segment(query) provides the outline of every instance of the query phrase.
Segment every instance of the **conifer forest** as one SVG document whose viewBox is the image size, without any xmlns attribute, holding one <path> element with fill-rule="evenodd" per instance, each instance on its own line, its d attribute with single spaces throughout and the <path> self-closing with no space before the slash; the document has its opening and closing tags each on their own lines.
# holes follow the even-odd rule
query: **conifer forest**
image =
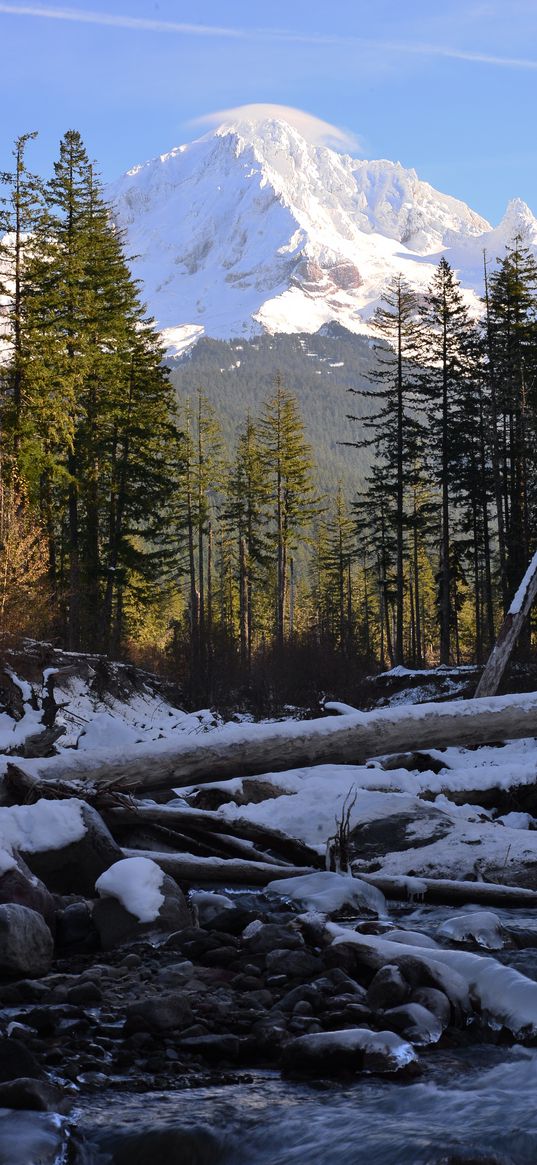
<svg viewBox="0 0 537 1165">
<path fill-rule="evenodd" d="M 245 412 L 232 442 L 205 384 L 193 384 L 189 395 L 175 390 L 159 336 L 144 307 L 144 289 L 131 276 L 126 245 L 78 131 L 67 132 L 47 182 L 31 172 L 32 132 L 15 140 L 10 168 L 2 175 L 0 282 L 2 361 L 0 365 L 0 634 L 4 641 L 45 637 L 71 651 L 103 652 L 144 664 L 177 680 L 193 703 L 233 698 L 270 706 L 276 685 L 283 700 L 303 703 L 336 688 L 350 697 L 364 674 L 398 665 L 484 663 L 535 547 L 537 492 L 537 264 L 522 235 L 515 235 L 502 255 L 483 254 L 484 298 L 479 318 L 470 310 L 450 263 L 443 257 L 426 292 L 416 291 L 399 275 L 388 281 L 373 320 L 372 367 L 348 391 L 346 446 L 368 452 L 366 470 L 326 490 L 292 384 L 278 375 L 259 410 Z M 530 647 L 531 627 L 521 648 Z"/>
</svg>

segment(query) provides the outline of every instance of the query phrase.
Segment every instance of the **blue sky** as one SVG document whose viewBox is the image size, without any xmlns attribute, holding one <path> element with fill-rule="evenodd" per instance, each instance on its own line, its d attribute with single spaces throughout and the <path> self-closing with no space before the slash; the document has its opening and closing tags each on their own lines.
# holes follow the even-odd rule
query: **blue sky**
<svg viewBox="0 0 537 1165">
<path fill-rule="evenodd" d="M 254 102 L 278 103 L 303 109 L 357 136 L 363 156 L 397 159 L 439 188 L 461 198 L 496 223 L 511 196 L 523 197 L 537 214 L 537 152 L 535 126 L 537 79 L 537 0 L 436 0 L 330 0 L 270 0 L 266 5 L 245 0 L 198 0 L 197 4 L 174 0 L 73 0 L 70 5 L 0 0 L 0 99 L 2 111 L 0 169 L 8 167 L 12 139 L 22 131 L 38 129 L 39 138 L 27 160 L 46 174 L 65 129 L 78 128 L 107 181 L 134 164 L 203 133 L 192 121 L 214 111 Z"/>
</svg>

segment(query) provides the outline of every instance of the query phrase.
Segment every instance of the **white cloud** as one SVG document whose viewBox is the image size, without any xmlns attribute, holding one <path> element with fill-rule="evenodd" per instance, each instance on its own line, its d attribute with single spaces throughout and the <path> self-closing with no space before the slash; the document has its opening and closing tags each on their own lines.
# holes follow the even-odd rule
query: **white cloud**
<svg viewBox="0 0 537 1165">
<path fill-rule="evenodd" d="M 336 149 L 345 150 L 362 151 L 362 145 L 355 134 L 331 124 L 305 111 L 284 105 L 269 103 L 254 103 L 208 113 L 191 121 L 192 126 L 205 126 L 209 128 L 216 128 L 223 124 L 246 122 L 256 124 L 271 119 L 275 119 L 286 122 L 294 128 L 309 142 L 314 145 L 326 145 Z"/>
</svg>

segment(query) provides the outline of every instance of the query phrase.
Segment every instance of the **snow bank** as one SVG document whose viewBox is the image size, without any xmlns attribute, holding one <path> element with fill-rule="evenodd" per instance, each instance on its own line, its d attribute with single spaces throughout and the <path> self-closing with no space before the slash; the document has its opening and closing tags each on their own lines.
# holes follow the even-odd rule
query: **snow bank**
<svg viewBox="0 0 537 1165">
<path fill-rule="evenodd" d="M 101 897 L 111 897 L 120 902 L 127 911 L 144 924 L 155 921 L 164 902 L 164 897 L 161 888 L 164 876 L 163 872 L 155 862 L 145 857 L 131 857 L 116 862 L 96 880 L 95 887 Z"/>
<path fill-rule="evenodd" d="M 268 892 L 291 899 L 308 910 L 330 915 L 335 913 L 346 907 L 360 911 L 365 909 L 379 916 L 387 913 L 386 901 L 383 894 L 373 886 L 349 875 L 326 871 L 314 873 L 271 882 L 267 887 Z"/>
</svg>

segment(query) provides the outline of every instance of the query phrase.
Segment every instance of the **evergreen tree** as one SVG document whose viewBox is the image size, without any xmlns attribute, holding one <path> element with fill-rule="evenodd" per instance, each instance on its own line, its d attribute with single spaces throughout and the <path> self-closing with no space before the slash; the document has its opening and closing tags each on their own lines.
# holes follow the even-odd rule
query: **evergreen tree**
<svg viewBox="0 0 537 1165">
<path fill-rule="evenodd" d="M 313 516 L 318 506 L 313 484 L 311 452 L 304 435 L 304 427 L 295 399 L 278 382 L 275 394 L 266 402 L 260 418 L 259 431 L 264 470 L 271 493 L 272 525 L 270 535 L 276 575 L 275 632 L 277 646 L 281 651 L 285 637 L 285 627 L 289 589 L 289 575 L 290 555 L 297 545 L 299 537 Z"/>
<path fill-rule="evenodd" d="M 444 665 L 450 662 L 451 633 L 455 613 L 452 600 L 452 502 L 453 480 L 457 465 L 458 451 L 454 421 L 464 384 L 470 373 L 474 350 L 474 332 L 467 309 L 452 269 L 446 259 L 442 257 L 430 287 L 422 311 L 426 334 L 421 361 L 424 368 L 421 379 L 421 388 L 428 415 L 427 454 L 434 480 L 440 493 L 440 546 L 438 580 L 439 584 L 440 660 Z"/>
<path fill-rule="evenodd" d="M 418 357 L 420 338 L 418 303 L 416 296 L 401 275 L 396 275 L 384 291 L 382 304 L 377 308 L 372 323 L 384 343 L 376 345 L 377 365 L 369 377 L 379 385 L 376 391 L 352 388 L 351 392 L 363 397 L 372 397 L 380 403 L 376 414 L 362 418 L 351 416 L 350 420 L 361 420 L 366 431 L 373 430 L 373 438 L 356 443 L 360 445 L 372 444 L 375 449 L 378 464 L 383 464 L 386 482 L 393 492 L 396 545 L 395 581 L 396 589 L 396 617 L 394 655 L 396 664 L 404 664 L 404 648 L 405 538 L 408 521 L 405 502 L 405 496 L 409 481 L 409 473 L 421 427 L 416 412 L 416 362 Z"/>
<path fill-rule="evenodd" d="M 26 360 L 34 427 L 20 452 L 34 496 L 39 496 L 44 525 L 49 535 L 50 572 L 66 613 L 69 647 L 105 645 L 116 650 L 124 634 L 124 593 L 134 576 L 155 578 L 155 559 L 163 557 L 162 538 L 166 522 L 166 505 L 172 491 L 171 472 L 175 427 L 173 394 L 162 363 L 163 351 L 143 308 L 123 254 L 122 237 L 115 227 L 79 134 L 69 130 L 62 142 L 53 177 L 46 189 L 46 209 L 38 226 L 33 254 L 25 269 L 30 292 L 24 303 L 24 323 L 28 340 Z"/>
</svg>

